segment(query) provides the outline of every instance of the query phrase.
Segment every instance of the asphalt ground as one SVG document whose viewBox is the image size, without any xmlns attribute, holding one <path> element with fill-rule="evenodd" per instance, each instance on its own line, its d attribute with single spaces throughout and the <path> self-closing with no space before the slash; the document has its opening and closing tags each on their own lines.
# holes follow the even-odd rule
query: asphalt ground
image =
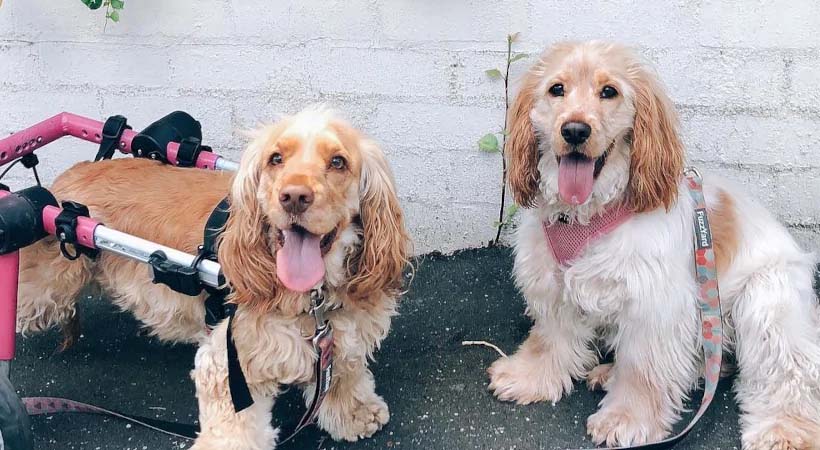
<svg viewBox="0 0 820 450">
<path fill-rule="evenodd" d="M 498 356 L 491 348 L 461 345 L 463 340 L 487 340 L 509 353 L 524 339 L 531 324 L 524 315 L 524 302 L 510 280 L 512 260 L 509 249 L 482 249 L 461 252 L 452 256 L 428 255 L 417 261 L 416 277 L 403 301 L 390 333 L 372 366 L 379 391 L 390 407 L 392 421 L 373 437 L 354 443 L 336 442 L 312 426 L 280 449 L 572 449 L 592 446 L 585 434 L 585 418 L 594 412 L 604 393 L 590 392 L 580 383 L 574 392 L 557 404 L 516 405 L 499 402 L 488 391 L 485 370 Z M 167 345 L 141 335 L 136 320 L 104 301 L 84 297 L 81 302 L 82 338 L 65 353 L 53 353 L 61 338 L 55 331 L 19 340 L 18 357 L 12 367 L 12 378 L 21 396 L 61 396 L 139 415 L 194 424 L 198 413 L 190 376 L 195 348 L 187 345 Z M 32 417 L 36 449 L 181 449 L 190 447 L 190 442 L 170 437 L 111 418 L 86 414 L 59 414 Z M 739 449 L 738 410 L 731 391 L 731 380 L 724 380 L 713 404 L 693 433 L 677 449 Z M 281 396 L 274 409 L 274 422 L 289 429 L 305 410 L 296 388 Z"/>
</svg>

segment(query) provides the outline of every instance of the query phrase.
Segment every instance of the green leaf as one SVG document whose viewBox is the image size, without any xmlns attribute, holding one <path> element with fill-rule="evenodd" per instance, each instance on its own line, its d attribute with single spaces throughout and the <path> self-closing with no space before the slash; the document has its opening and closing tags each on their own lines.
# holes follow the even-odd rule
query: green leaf
<svg viewBox="0 0 820 450">
<path fill-rule="evenodd" d="M 498 79 L 502 77 L 502 76 L 501 72 L 497 69 L 490 69 L 485 71 L 486 74 L 492 79 Z"/>
<path fill-rule="evenodd" d="M 528 55 L 523 53 L 517 53 L 519 54 L 515 54 L 512 58 L 511 57 L 509 62 L 512 63 L 517 61 L 528 57 Z"/>
<path fill-rule="evenodd" d="M 511 203 L 507 208 L 505 219 L 505 223 L 509 223 L 518 211 L 519 209 L 518 205 L 514 203 Z"/>
<path fill-rule="evenodd" d="M 110 0 L 111 7 L 116 10 L 120 10 L 123 9 L 124 5 L 124 0 Z"/>
<path fill-rule="evenodd" d="M 119 20 L 119 12 L 116 10 L 114 10 L 107 14 L 107 17 L 110 19 L 114 22 L 118 22 Z"/>
<path fill-rule="evenodd" d="M 89 9 L 94 10 L 95 10 L 101 7 L 103 2 L 102 0 L 81 0 L 83 4 L 85 4 Z"/>
<path fill-rule="evenodd" d="M 508 35 L 508 42 L 510 42 L 511 43 L 516 41 L 520 33 L 521 32 L 516 32 Z"/>
<path fill-rule="evenodd" d="M 488 133 L 479 140 L 478 143 L 479 149 L 482 151 L 491 153 L 499 151 L 499 143 L 497 137 L 492 133 Z"/>
</svg>

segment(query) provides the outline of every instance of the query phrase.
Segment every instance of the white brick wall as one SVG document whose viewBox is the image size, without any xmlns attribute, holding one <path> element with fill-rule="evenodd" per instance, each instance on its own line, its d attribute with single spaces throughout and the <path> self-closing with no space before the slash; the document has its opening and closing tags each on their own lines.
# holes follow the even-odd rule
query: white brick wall
<svg viewBox="0 0 820 450">
<path fill-rule="evenodd" d="M 481 246 L 493 237 L 500 178 L 500 156 L 477 152 L 475 142 L 482 134 L 499 128 L 503 118 L 501 83 L 487 79 L 483 70 L 502 65 L 505 34 L 520 30 L 519 50 L 533 55 L 556 39 L 614 39 L 634 46 L 656 64 L 680 109 L 692 161 L 743 183 L 781 218 L 808 249 L 820 250 L 820 70 L 820 3 L 813 0 L 704 0 L 700 1 L 582 0 L 570 3 L 556 0 L 187 0 L 127 0 L 120 23 L 104 25 L 103 13 L 88 11 L 79 0 L 5 0 L 0 8 L 0 132 L 6 134 L 64 109 L 98 118 L 121 112 L 138 128 L 174 109 L 185 109 L 203 122 L 206 140 L 228 156 L 237 157 L 244 143 L 239 131 L 319 100 L 344 110 L 353 122 L 382 142 L 393 165 L 418 252 Z M 63 141 L 44 150 L 44 173 L 49 178 L 79 159 L 91 157 L 96 149 L 78 142 Z M 526 59 L 513 68 L 517 76 L 527 67 Z M 26 177 L 14 175 L 12 185 L 22 186 Z"/>
</svg>

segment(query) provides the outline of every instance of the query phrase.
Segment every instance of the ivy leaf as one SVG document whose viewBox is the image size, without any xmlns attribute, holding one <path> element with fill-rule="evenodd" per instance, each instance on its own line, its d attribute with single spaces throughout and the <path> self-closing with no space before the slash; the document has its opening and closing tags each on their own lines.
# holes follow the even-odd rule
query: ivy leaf
<svg viewBox="0 0 820 450">
<path fill-rule="evenodd" d="M 110 0 L 111 7 L 116 10 L 120 10 L 123 9 L 124 5 L 124 0 Z"/>
<path fill-rule="evenodd" d="M 528 55 L 523 53 L 520 53 L 516 54 L 511 58 L 509 62 L 512 63 L 518 61 L 518 60 L 526 58 Z"/>
<path fill-rule="evenodd" d="M 516 32 L 508 35 L 508 42 L 510 42 L 511 43 L 516 41 L 520 33 L 521 32 Z"/>
<path fill-rule="evenodd" d="M 478 145 L 480 150 L 485 152 L 492 153 L 499 151 L 499 143 L 497 138 L 494 133 L 489 133 L 484 136 L 478 141 Z"/>
<path fill-rule="evenodd" d="M 498 79 L 502 77 L 502 76 L 501 72 L 497 69 L 490 69 L 485 71 L 486 74 L 492 79 Z"/>
<path fill-rule="evenodd" d="M 111 19 L 114 22 L 118 22 L 119 20 L 119 12 L 116 10 L 114 10 L 107 14 L 107 18 Z"/>
<path fill-rule="evenodd" d="M 83 4 L 85 4 L 89 9 L 94 10 L 95 10 L 101 7 L 103 2 L 102 0 L 81 0 Z"/>
</svg>

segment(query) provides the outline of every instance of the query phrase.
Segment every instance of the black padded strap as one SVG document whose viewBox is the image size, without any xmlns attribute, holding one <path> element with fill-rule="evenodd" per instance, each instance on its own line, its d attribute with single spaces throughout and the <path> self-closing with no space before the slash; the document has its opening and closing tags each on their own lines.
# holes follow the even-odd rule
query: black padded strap
<svg viewBox="0 0 820 450">
<path fill-rule="evenodd" d="M 111 159 L 116 151 L 123 133 L 127 129 L 132 129 L 127 124 L 127 120 L 124 116 L 116 115 L 108 118 L 104 124 L 101 138 L 100 147 L 94 161 L 99 161 L 103 159 Z"/>
<path fill-rule="evenodd" d="M 213 151 L 210 147 L 202 145 L 200 139 L 193 137 L 186 137 L 180 142 L 177 154 L 177 166 L 182 167 L 194 167 L 201 152 L 209 152 Z"/>
</svg>

